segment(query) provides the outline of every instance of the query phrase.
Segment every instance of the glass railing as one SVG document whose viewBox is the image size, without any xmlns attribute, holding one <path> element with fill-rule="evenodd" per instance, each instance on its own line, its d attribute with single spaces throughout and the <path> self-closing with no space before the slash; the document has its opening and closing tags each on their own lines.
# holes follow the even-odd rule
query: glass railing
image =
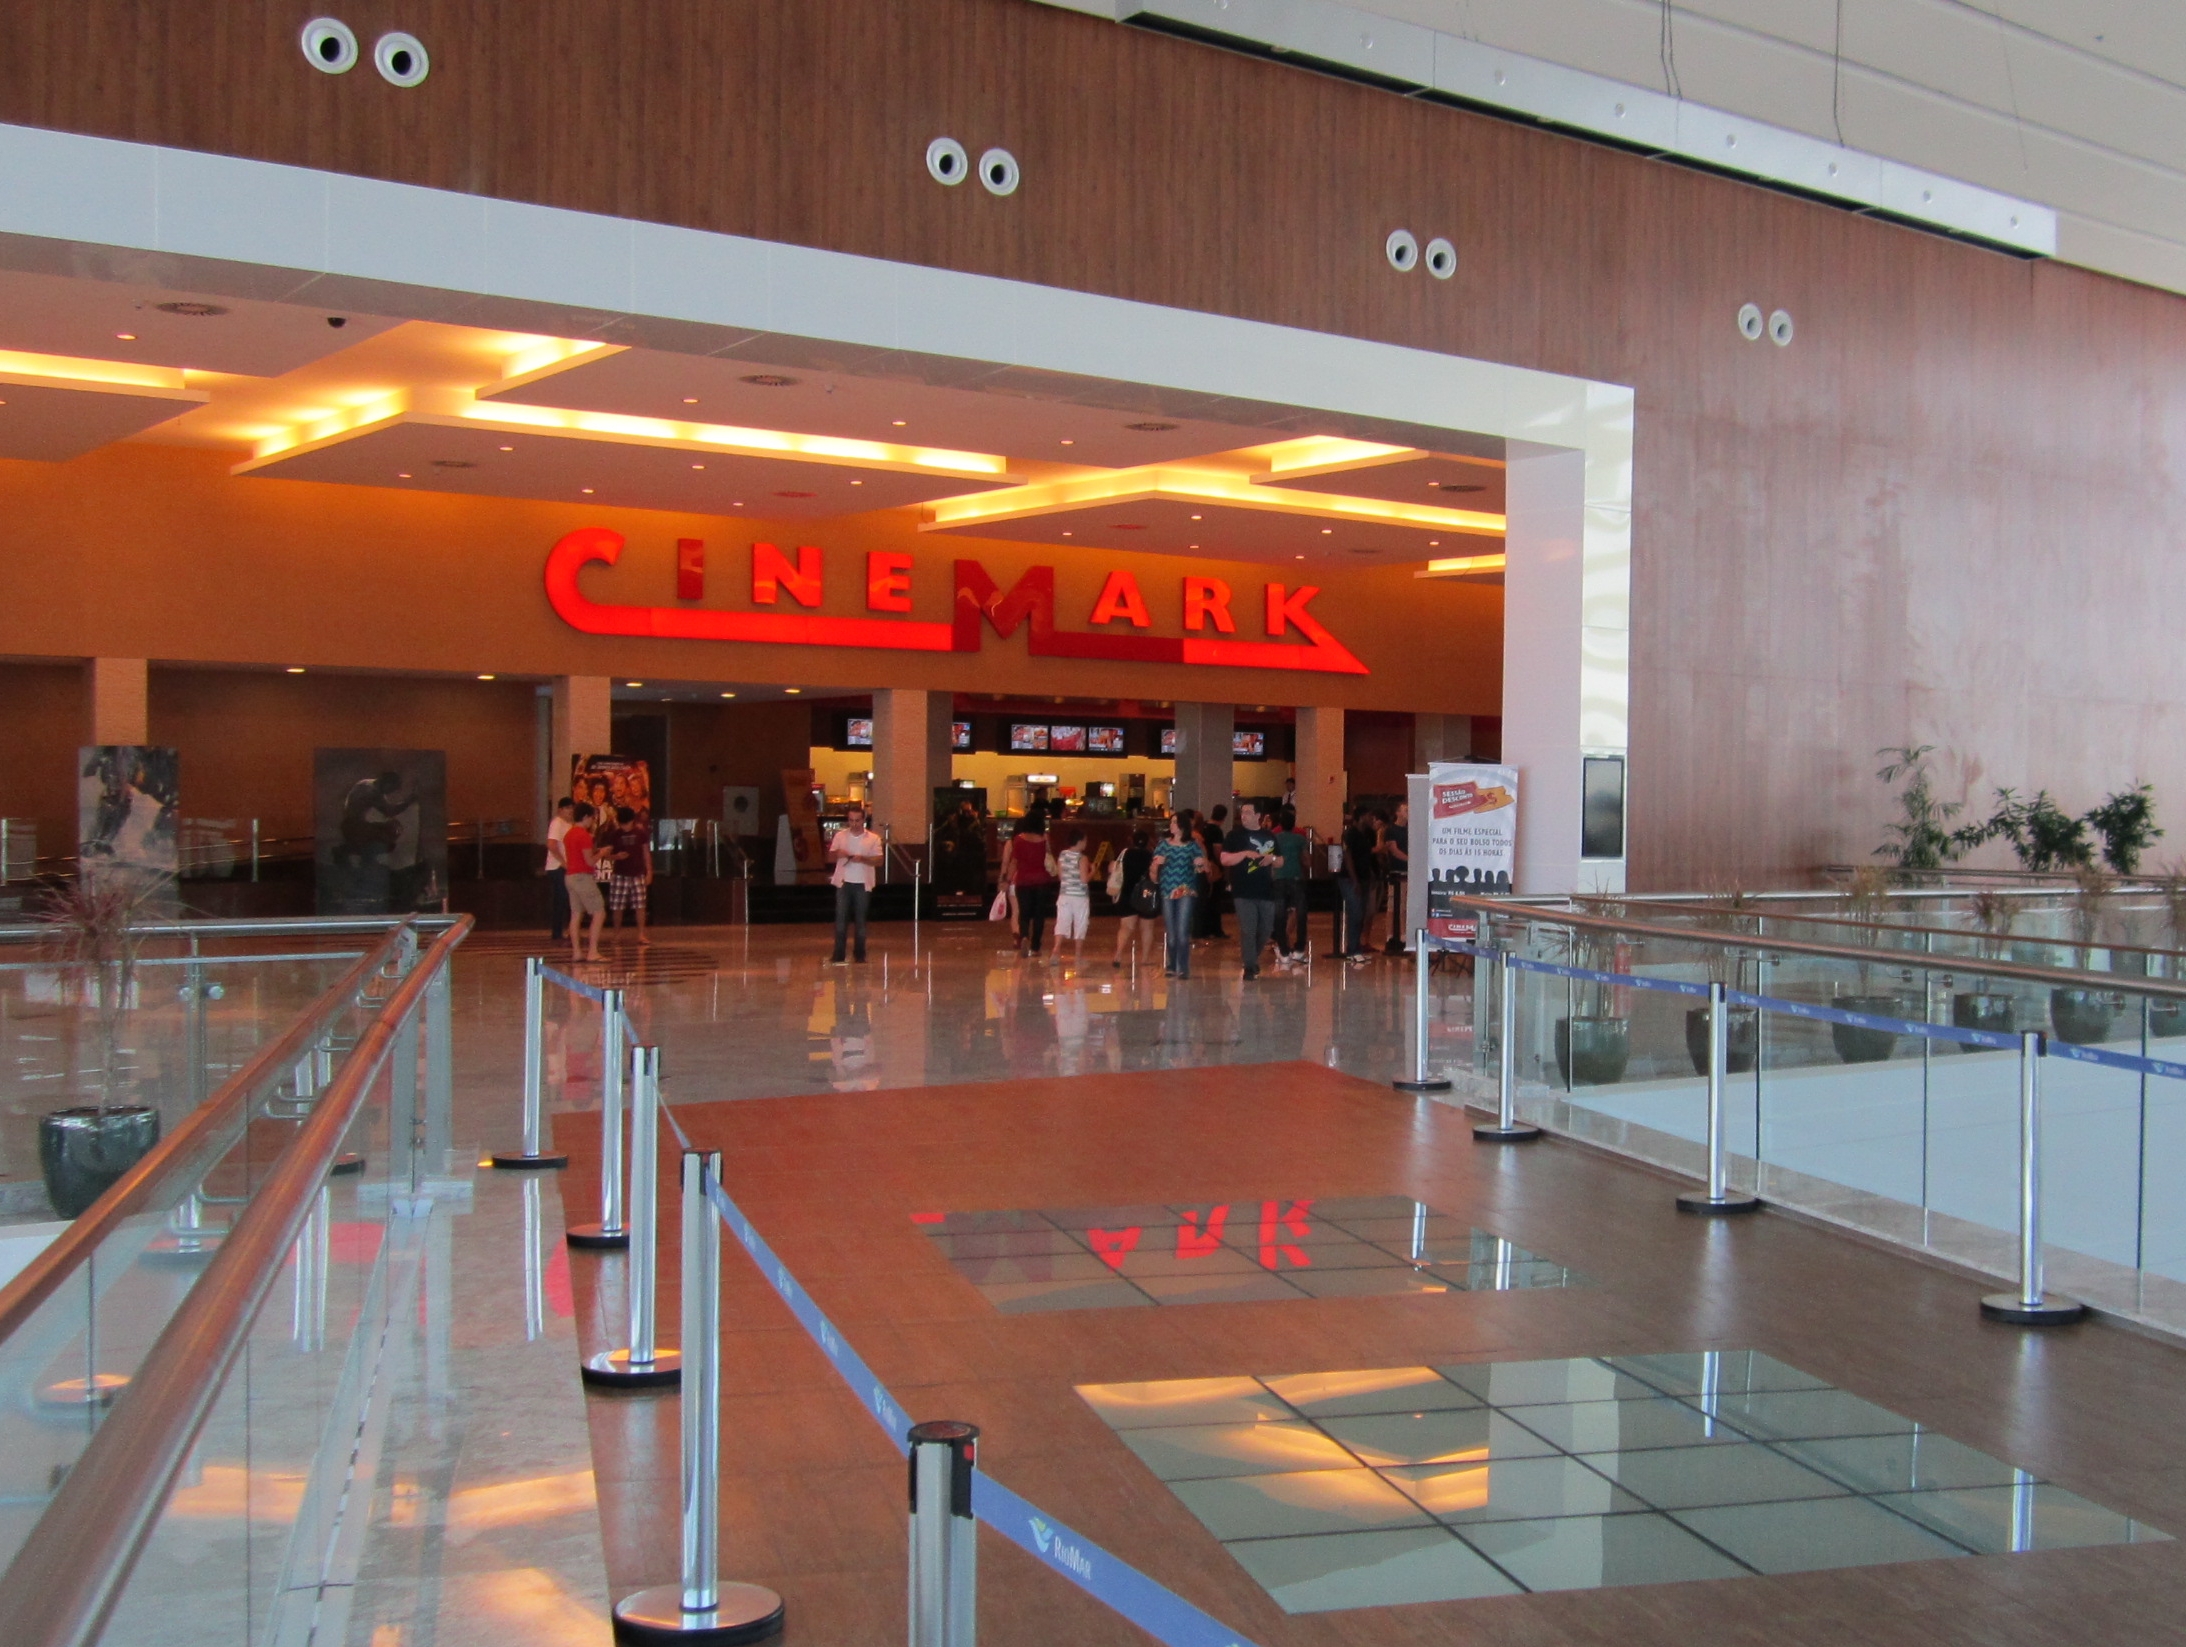
<svg viewBox="0 0 2186 1647">
<path fill-rule="evenodd" d="M 328 1566 L 354 1545 L 358 1505 L 344 1503 L 359 1456 L 362 1406 L 389 1323 L 415 1314 L 420 1188 L 447 1166 L 447 960 L 470 926 L 446 921 L 422 956 L 416 927 L 381 924 L 361 957 L 308 963 L 333 970 L 331 981 L 283 1021 L 260 1020 L 254 1050 L 146 1156 L 0 1293 L 0 1610 L 10 1642 L 309 1639 L 327 1626 Z"/>
<path fill-rule="evenodd" d="M 2014 1272 L 2020 1183 L 2019 1035 L 2038 1032 L 2044 1124 L 2041 1164 L 2051 1282 L 2102 1309 L 2186 1328 L 2186 1077 L 2186 1021 L 2186 986 L 2117 973 L 2105 977 L 1990 958 L 1946 957 L 1666 924 L 1653 904 L 1622 915 L 1483 904 L 1479 944 L 1529 963 L 1512 969 L 1518 1109 L 1525 1119 L 1699 1176 L 1707 1130 L 1707 985 L 1728 989 L 1726 1138 L 1737 1188 L 2002 1276 Z M 1498 965 L 1480 964 L 1472 980 L 1476 1026 L 1467 1098 L 1487 1102 L 1500 1064 Z"/>
</svg>

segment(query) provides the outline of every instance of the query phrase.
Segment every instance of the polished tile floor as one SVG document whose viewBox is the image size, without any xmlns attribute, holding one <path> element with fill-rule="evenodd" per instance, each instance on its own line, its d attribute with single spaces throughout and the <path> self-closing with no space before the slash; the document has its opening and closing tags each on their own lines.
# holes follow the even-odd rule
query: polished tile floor
<svg viewBox="0 0 2186 1647">
<path fill-rule="evenodd" d="M 1288 1613 L 1299 1613 L 2163 1540 L 2164 1534 L 1755 1351 L 1710 1351 L 1078 1386 L 1079 1394 Z"/>
<path fill-rule="evenodd" d="M 1001 1312 L 1243 1302 L 1551 1288 L 1585 1283 L 1566 1267 L 1406 1197 L 1355 1197 L 1318 1201 L 1310 1198 L 1231 1198 L 1178 1206 L 1148 1205 L 1030 1211 L 923 1213 L 911 1217 L 960 1275 Z"/>
</svg>

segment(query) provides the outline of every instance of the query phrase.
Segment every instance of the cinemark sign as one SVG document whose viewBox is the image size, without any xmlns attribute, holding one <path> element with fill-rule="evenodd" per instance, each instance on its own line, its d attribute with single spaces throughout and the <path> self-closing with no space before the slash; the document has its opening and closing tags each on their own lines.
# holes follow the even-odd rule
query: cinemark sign
<svg viewBox="0 0 2186 1647">
<path fill-rule="evenodd" d="M 976 559 L 954 561 L 955 605 L 950 622 L 915 621 L 906 616 L 840 617 L 782 607 L 817 608 L 823 595 L 822 551 L 807 545 L 788 555 L 772 543 L 751 545 L 751 603 L 771 610 L 737 611 L 694 605 L 705 593 L 705 545 L 700 539 L 677 540 L 677 605 L 644 606 L 598 603 L 582 593 L 581 576 L 587 565 L 618 563 L 626 543 L 621 533 L 598 527 L 576 530 L 556 542 L 545 563 L 545 591 L 560 619 L 584 633 L 670 639 L 963 653 L 980 651 L 987 626 L 1005 640 L 1024 627 L 1028 654 L 1037 657 L 1363 674 L 1370 671 L 1307 610 L 1319 588 L 1269 581 L 1263 586 L 1259 613 L 1267 640 L 1238 640 L 1232 587 L 1218 578 L 1188 575 L 1182 578 L 1183 636 L 1165 637 L 1141 633 L 1153 625 L 1137 578 L 1127 571 L 1110 571 L 1087 622 L 1123 625 L 1118 629 L 1058 630 L 1053 566 L 1032 566 L 1005 592 Z M 865 604 L 869 613 L 910 613 L 912 556 L 873 550 L 866 555 Z"/>
</svg>

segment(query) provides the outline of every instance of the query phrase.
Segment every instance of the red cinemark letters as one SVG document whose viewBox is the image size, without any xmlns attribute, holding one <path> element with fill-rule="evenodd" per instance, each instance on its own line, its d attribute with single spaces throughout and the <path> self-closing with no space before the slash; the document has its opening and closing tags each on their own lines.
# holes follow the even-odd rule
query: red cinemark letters
<svg viewBox="0 0 2186 1647">
<path fill-rule="evenodd" d="M 703 598 L 705 579 L 705 546 L 703 540 L 683 538 L 677 540 L 677 599 L 681 601 L 694 601 Z"/>
<path fill-rule="evenodd" d="M 867 554 L 866 603 L 868 610 L 907 613 L 912 610 L 910 594 L 910 569 L 914 561 L 909 554 L 873 551 Z"/>
<path fill-rule="evenodd" d="M 809 608 L 819 606 L 823 592 L 822 550 L 813 546 L 801 546 L 797 551 L 797 562 L 793 566 L 775 545 L 756 541 L 752 547 L 752 577 L 751 598 L 754 604 L 776 605 L 779 592 L 785 591 L 799 604 Z"/>
<path fill-rule="evenodd" d="M 1114 570 L 1109 573 L 1094 607 L 1089 621 L 1095 624 L 1105 624 L 1121 616 L 1138 629 L 1150 627 L 1151 622 L 1142 593 L 1133 574 L 1123 570 Z"/>
</svg>

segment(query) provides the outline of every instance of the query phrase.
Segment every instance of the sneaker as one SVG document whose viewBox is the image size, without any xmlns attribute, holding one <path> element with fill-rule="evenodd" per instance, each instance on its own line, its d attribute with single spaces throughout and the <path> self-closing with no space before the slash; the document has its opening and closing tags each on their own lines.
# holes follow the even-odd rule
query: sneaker
<svg viewBox="0 0 2186 1647">
<path fill-rule="evenodd" d="M 849 963 L 844 957 L 832 957 L 826 964 L 831 967 L 846 967 Z"/>
<path fill-rule="evenodd" d="M 1260 976 L 1258 967 L 1248 967 L 1243 970 L 1242 976 L 1245 981 L 1257 980 Z"/>
</svg>

